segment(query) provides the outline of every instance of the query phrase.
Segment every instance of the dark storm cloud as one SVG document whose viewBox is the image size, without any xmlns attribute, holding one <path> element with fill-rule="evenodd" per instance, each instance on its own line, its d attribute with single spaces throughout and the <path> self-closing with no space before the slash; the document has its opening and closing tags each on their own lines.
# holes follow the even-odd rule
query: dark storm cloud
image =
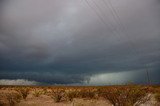
<svg viewBox="0 0 160 106">
<path fill-rule="evenodd" d="M 59 84 L 82 83 L 95 75 L 99 75 L 109 73 L 115 73 L 120 74 L 121 72 L 136 71 L 134 70 L 142 71 L 146 70 L 146 66 L 156 76 L 155 73 L 159 74 L 160 56 L 160 17 L 159 11 L 160 9 L 160 2 L 157 0 L 143 0 L 139 1 L 131 0 L 122 0 L 118 1 L 114 0 L 111 1 L 116 9 L 121 21 L 119 19 L 120 25 L 115 21 L 109 8 L 107 9 L 102 1 L 95 0 L 102 11 L 98 11 L 101 15 L 108 26 L 106 27 L 92 9 L 85 4 L 85 1 L 79 0 L 62 0 L 64 1 L 56 0 L 10 0 L 6 1 L 2 0 L 0 3 L 0 72 L 0 79 L 24 79 L 33 80 L 46 83 L 55 84 L 53 83 Z M 92 1 L 90 2 L 93 7 L 96 8 Z M 159 80 L 159 78 L 155 76 L 155 80 Z M 125 29 L 121 28 L 124 24 Z"/>
</svg>

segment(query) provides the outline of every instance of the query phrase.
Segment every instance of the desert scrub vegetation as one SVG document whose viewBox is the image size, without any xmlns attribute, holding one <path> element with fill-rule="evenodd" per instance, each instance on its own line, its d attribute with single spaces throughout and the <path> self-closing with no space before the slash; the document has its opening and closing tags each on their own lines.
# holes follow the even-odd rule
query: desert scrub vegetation
<svg viewBox="0 0 160 106">
<path fill-rule="evenodd" d="M 132 106 L 137 102 L 139 101 L 140 104 L 142 100 L 144 102 L 146 101 L 142 98 L 146 96 L 146 91 L 142 90 L 140 86 L 139 88 L 138 86 L 136 87 L 111 87 L 107 89 L 103 90 L 104 89 L 99 89 L 98 92 L 99 96 L 100 96 L 108 100 L 115 106 Z"/>
<path fill-rule="evenodd" d="M 21 94 L 24 100 L 25 98 L 26 100 L 27 95 L 28 96 L 30 89 L 26 87 L 19 87 L 14 89 Z"/>
<path fill-rule="evenodd" d="M 64 90 L 55 90 L 57 91 L 52 91 L 51 97 L 54 101 L 55 102 L 59 102 L 66 101 L 67 100 L 66 93 Z"/>
<path fill-rule="evenodd" d="M 159 102 L 160 102 L 160 87 L 156 87 L 155 89 L 156 89 L 155 95 L 155 99 Z"/>
<path fill-rule="evenodd" d="M 95 97 L 95 92 L 91 90 L 80 90 L 82 91 L 78 92 L 79 97 L 81 98 L 85 98 L 92 99 Z"/>
<path fill-rule="evenodd" d="M 10 105 L 10 106 L 14 106 L 15 104 L 20 102 L 21 98 L 21 95 L 20 95 L 16 93 L 12 93 L 8 95 L 7 94 L 7 99 Z"/>
<path fill-rule="evenodd" d="M 51 96 L 54 100 L 55 102 L 68 101 L 73 101 L 74 98 L 91 99 L 96 99 L 103 98 L 110 101 L 114 106 L 134 106 L 132 105 L 136 104 L 135 106 L 145 102 L 150 99 L 147 96 L 146 98 L 147 94 L 155 92 L 153 91 L 155 90 L 151 87 L 147 87 L 139 86 L 133 85 L 135 86 L 117 86 L 99 87 L 78 87 L 80 88 L 74 87 L 61 89 L 57 89 L 57 88 L 52 91 L 52 95 Z"/>
<path fill-rule="evenodd" d="M 156 100 L 160 102 L 160 87 L 156 86 L 147 86 L 131 85 L 128 85 L 124 86 L 108 86 L 90 87 L 75 87 L 77 86 L 69 87 L 65 87 L 59 86 L 61 87 L 56 86 L 50 87 L 32 87 L 34 86 L 26 87 L 3 87 L 2 91 L 6 89 L 10 91 L 11 90 L 17 91 L 17 93 L 22 97 L 20 98 L 26 99 L 26 98 L 30 92 L 32 94 L 36 97 L 40 97 L 38 96 L 43 95 L 50 96 L 53 100 L 55 102 L 71 102 L 75 99 L 77 98 L 82 99 L 102 99 L 108 101 L 115 106 L 136 106 L 140 104 L 145 103 L 148 99 L 149 101 L 149 96 L 147 95 L 154 94 L 156 99 Z M 17 98 L 12 96 L 7 98 L 11 105 L 17 102 L 15 98 Z M 19 100 L 18 97 L 17 100 Z"/>
<path fill-rule="evenodd" d="M 153 93 L 155 98 L 156 100 L 156 101 L 160 103 L 160 86 L 155 86 L 151 87 L 153 88 L 153 92 L 152 95 Z"/>
<path fill-rule="evenodd" d="M 90 99 L 94 99 L 95 97 L 95 92 L 91 89 L 87 90 L 83 89 L 69 89 L 71 90 L 63 89 L 56 89 L 52 91 L 51 96 L 54 100 L 56 102 L 66 101 L 70 101 L 70 102 L 75 98 L 79 98 Z"/>
<path fill-rule="evenodd" d="M 78 91 L 73 91 L 67 92 L 67 96 L 69 101 L 71 101 L 75 98 L 80 98 L 91 99 L 95 99 L 95 92 L 91 91 L 82 90 Z"/>
<path fill-rule="evenodd" d="M 36 97 L 38 97 L 43 94 L 46 94 L 46 92 L 41 89 L 34 89 L 33 91 L 33 95 Z"/>
<path fill-rule="evenodd" d="M 10 92 L 1 92 L 0 95 L 0 106 L 13 106 L 17 103 L 19 103 L 22 97 L 19 93 L 12 91 Z"/>
<path fill-rule="evenodd" d="M 160 102 L 160 93 L 156 93 L 155 95 L 155 99 L 159 102 Z"/>
</svg>

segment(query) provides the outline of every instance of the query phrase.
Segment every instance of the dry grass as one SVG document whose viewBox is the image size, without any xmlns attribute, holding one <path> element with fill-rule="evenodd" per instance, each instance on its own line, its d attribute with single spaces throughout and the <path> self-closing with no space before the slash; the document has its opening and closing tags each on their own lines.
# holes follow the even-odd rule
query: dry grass
<svg viewBox="0 0 160 106">
<path fill-rule="evenodd" d="M 66 92 L 63 90 L 58 90 L 56 91 L 52 91 L 51 97 L 52 97 L 55 102 L 60 102 L 68 100 L 66 99 L 67 97 L 66 96 Z"/>
<path fill-rule="evenodd" d="M 154 91 L 157 91 L 153 93 L 155 93 L 155 98 L 159 103 L 160 101 L 160 87 L 156 87 L 155 89 L 157 90 Z"/>
<path fill-rule="evenodd" d="M 108 101 L 115 106 L 132 106 L 136 104 L 137 105 L 141 103 L 144 103 L 150 99 L 148 98 L 144 98 L 149 94 L 155 94 L 155 97 L 158 102 L 160 102 L 160 87 L 158 86 L 146 86 L 132 85 L 129 85 L 125 86 L 112 86 L 86 87 L 75 87 L 77 86 L 69 87 L 57 87 L 59 86 L 51 87 L 0 87 L 1 88 L 0 91 L 5 89 L 17 91 L 19 95 L 20 96 L 7 96 L 7 101 L 8 99 L 9 104 L 14 105 L 14 104 L 19 102 L 21 98 L 26 99 L 30 92 L 34 97 L 38 97 L 41 95 L 45 95 L 50 96 L 53 100 L 55 102 L 72 102 L 75 98 L 92 100 L 95 99 L 95 100 L 104 99 L 107 101 Z M 0 101 L 0 105 L 2 104 Z"/>
<path fill-rule="evenodd" d="M 71 101 L 75 98 L 79 98 L 90 99 L 95 99 L 96 95 L 95 97 L 96 93 L 92 91 L 88 91 L 82 90 L 80 91 L 71 91 L 67 93 L 68 100 Z"/>
<path fill-rule="evenodd" d="M 108 100 L 115 106 L 133 106 L 137 101 L 141 101 L 143 97 L 144 98 L 146 96 L 147 92 L 144 90 L 142 90 L 142 88 L 138 86 L 133 86 L 135 87 L 116 87 L 118 88 L 112 87 L 108 89 L 99 89 L 98 94 L 102 97 L 103 97 Z"/>
<path fill-rule="evenodd" d="M 35 89 L 34 88 L 33 94 L 35 97 L 39 97 L 40 95 L 44 94 L 43 90 Z"/>
<path fill-rule="evenodd" d="M 30 89 L 27 87 L 18 87 L 14 89 L 21 94 L 24 100 L 25 98 L 26 100 L 27 95 L 28 96 Z"/>
<path fill-rule="evenodd" d="M 14 91 L 9 91 L 11 92 L 0 92 L 0 106 L 7 106 L 5 105 L 13 106 L 17 103 L 19 103 L 22 98 L 22 96 L 18 93 Z"/>
<path fill-rule="evenodd" d="M 7 99 L 10 105 L 10 106 L 14 106 L 15 104 L 20 102 L 21 98 L 21 95 L 15 93 L 11 93 L 13 94 L 7 95 Z"/>
</svg>

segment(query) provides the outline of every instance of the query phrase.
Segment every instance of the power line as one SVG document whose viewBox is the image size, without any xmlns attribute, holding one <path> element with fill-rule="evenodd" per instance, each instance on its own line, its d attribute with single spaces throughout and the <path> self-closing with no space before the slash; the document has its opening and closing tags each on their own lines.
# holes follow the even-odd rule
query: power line
<svg viewBox="0 0 160 106">
<path fill-rule="evenodd" d="M 103 16 L 101 16 L 98 12 L 89 2 L 88 0 L 85 0 L 87 4 L 90 8 L 93 9 L 97 16 L 97 14 L 101 21 L 103 22 L 103 24 L 105 24 L 107 26 L 108 26 L 107 23 L 104 21 Z M 114 16 L 117 23 L 119 23 L 120 26 L 123 26 L 123 29 L 125 29 L 125 27 L 123 26 L 123 24 L 121 23 L 121 20 L 117 13 L 115 14 L 114 12 L 116 12 L 116 9 L 114 9 L 114 12 L 111 10 L 112 11 L 112 14 Z M 130 43 L 129 44 L 128 46 L 130 46 L 131 49 L 130 51 L 132 51 L 133 52 L 133 54 L 136 54 L 136 52 L 135 51 L 137 50 L 134 48 L 132 49 L 132 47 L 134 47 L 134 44 L 131 39 L 129 38 L 129 36 L 126 36 L 127 38 L 129 38 Z M 94 0 L 92 0 L 92 2 L 96 6 L 97 9 L 99 9 L 100 12 L 102 12 L 102 15 L 103 15 L 103 11 L 101 11 L 101 9 Z M 119 37 L 122 37 L 119 35 L 117 30 L 113 30 L 113 32 L 115 35 L 118 35 Z M 112 7 L 111 9 L 114 8 L 113 5 L 111 7 Z M 118 22 L 116 17 L 118 17 Z M 107 5 L 107 3 L 104 1 L 106 4 Z M 113 27 L 110 23 L 111 26 Z M 123 33 L 125 35 L 125 33 Z M 119 30 L 122 31 L 122 30 Z M 116 31 L 116 34 L 115 34 Z M 104 16 L 105 17 L 105 16 Z M 120 23 L 119 22 L 120 22 Z M 112 29 L 111 30 L 112 30 Z M 125 30 L 124 30 L 125 31 Z M 120 39 L 119 39 L 120 40 Z M 134 50 L 135 49 L 135 50 Z"/>
<path fill-rule="evenodd" d="M 108 27 L 108 24 L 106 22 L 103 17 L 105 17 L 105 15 L 99 6 L 96 2 L 92 0 L 92 4 L 94 4 L 96 6 L 96 8 L 94 6 L 90 4 L 90 2 L 88 0 L 85 0 L 87 4 L 91 8 L 91 10 L 93 10 L 96 14 L 99 17 L 103 24 L 105 24 L 106 27 Z M 119 33 L 116 28 L 116 30 L 113 30 L 109 27 L 116 37 L 118 35 L 119 37 L 118 37 L 119 39 L 118 40 L 121 40 L 120 37 L 122 37 L 119 35 Z M 103 16 L 101 16 L 101 14 L 98 12 L 98 10 L 102 13 Z M 115 27 L 112 24 L 110 24 L 112 27 Z M 128 49 L 129 50 L 129 49 Z M 132 50 L 131 51 L 132 51 Z M 129 51 L 128 52 L 129 52 Z"/>
<path fill-rule="evenodd" d="M 103 19 L 96 9 L 90 4 L 88 0 L 85 0 L 85 1 L 87 4 L 91 9 L 92 10 L 93 9 L 95 13 L 101 21 L 102 23 L 106 25 L 105 21 Z"/>
<path fill-rule="evenodd" d="M 122 30 L 126 32 L 126 29 L 123 23 L 121 22 L 121 18 L 119 17 L 118 12 L 115 7 L 115 9 L 111 1 L 110 0 L 107 0 L 107 1 L 106 0 L 103 0 L 104 4 L 109 7 L 107 3 L 107 1 L 108 1 L 109 4 L 111 8 L 111 12 L 115 19 L 118 20 L 119 22 L 118 22 L 119 24 L 122 27 Z M 151 84 L 150 76 L 149 76 L 149 69 L 148 69 L 148 66 L 146 65 L 144 67 L 146 69 L 146 73 L 147 73 L 147 82 L 148 84 Z M 130 41 L 130 45 L 134 47 L 135 45 L 134 45 L 135 43 L 129 38 Z M 137 54 L 137 53 L 139 54 L 138 52 L 136 52 L 137 50 L 135 49 L 135 53 Z M 117 19 L 116 18 L 117 18 Z M 128 36 L 129 37 L 129 36 Z"/>
<path fill-rule="evenodd" d="M 101 15 L 95 7 L 94 9 L 94 5 L 93 7 L 88 0 L 84 0 L 86 3 L 91 9 L 92 11 L 93 9 L 93 11 L 98 17 L 105 26 L 106 27 L 116 36 L 118 35 L 115 31 L 115 29 L 114 31 L 111 27 L 110 29 L 111 23 L 109 26 L 108 24 L 110 23 L 105 23 L 107 22 L 103 19 L 103 15 L 102 17 Z M 120 40 L 120 39 L 119 38 L 119 40 Z"/>
<path fill-rule="evenodd" d="M 134 44 L 136 43 L 133 43 L 129 36 L 125 35 L 125 33 L 124 32 L 126 32 L 126 28 L 125 27 L 121 21 L 121 19 L 118 14 L 116 9 L 114 7 L 110 1 L 109 2 L 109 6 L 105 0 L 102 1 L 106 3 L 104 4 L 111 9 L 111 12 L 117 24 L 121 26 L 122 30 L 119 31 L 124 31 L 123 34 L 127 37 L 128 37 L 128 38 L 130 42 L 129 45 L 130 43 L 130 47 L 134 47 L 135 45 Z M 101 16 L 101 13 L 100 15 L 98 11 L 99 10 L 97 10 L 93 7 L 95 6 L 92 6 L 88 0 L 85 0 L 87 4 L 91 9 L 92 10 L 94 11 L 103 24 L 105 24 L 106 27 L 108 27 L 108 25 L 104 19 L 103 20 L 103 16 Z M 100 7 L 99 7 L 95 1 L 92 1 L 92 3 L 97 7 L 95 8 L 99 9 L 100 12 L 102 12 L 102 15 L 104 15 L 103 12 Z M 145 65 L 146 70 L 147 74 L 148 83 L 150 83 L 150 79 L 148 69 L 149 68 Z M 135 51 L 138 51 L 134 48 L 130 51 L 132 51 L 137 54 L 137 52 Z M 111 31 L 115 34 L 115 30 L 113 30 L 109 27 Z M 117 31 L 116 29 L 116 35 L 119 35 Z M 133 50 L 134 49 L 136 50 Z"/>
<path fill-rule="evenodd" d="M 101 20 L 103 24 L 105 24 L 106 27 L 108 27 L 107 23 L 106 22 L 105 20 L 104 22 L 103 16 L 102 17 L 99 13 L 93 6 L 92 6 L 88 0 L 85 0 L 87 4 L 91 9 L 92 10 L 93 10 L 100 19 Z M 102 12 L 102 16 L 104 14 L 103 13 L 101 10 L 101 9 L 94 0 L 92 0 L 92 3 L 97 7 L 95 8 L 99 9 L 100 12 Z M 121 37 L 119 33 L 118 35 L 118 32 L 117 30 L 112 30 L 109 26 L 110 30 L 115 34 L 113 35 L 117 35 L 120 37 Z M 113 27 L 113 25 L 111 24 L 109 25 Z M 104 16 L 105 18 L 105 15 Z M 119 38 L 119 40 L 120 40 L 120 39 Z"/>
<path fill-rule="evenodd" d="M 146 69 L 147 79 L 148 86 L 149 85 L 151 85 L 151 81 L 149 73 L 149 69 Z M 145 66 L 148 67 L 148 65 Z"/>
<path fill-rule="evenodd" d="M 120 19 L 118 15 L 115 15 L 115 12 L 116 12 L 115 9 L 113 8 L 113 5 L 112 6 L 109 6 L 109 4 L 105 0 L 102 0 L 106 7 L 108 7 L 111 10 L 111 13 L 117 23 L 121 26 L 121 24 L 119 23 Z M 117 18 L 119 19 L 117 20 Z M 118 17 L 115 16 L 118 16 Z M 112 9 L 113 9 L 113 10 Z M 119 20 L 119 21 L 118 21 Z"/>
<path fill-rule="evenodd" d="M 125 35 L 128 39 L 129 40 L 129 45 L 128 46 L 130 46 L 130 48 L 132 48 L 130 51 L 132 51 L 133 52 L 133 54 L 137 54 L 137 52 L 136 52 L 137 50 L 135 49 L 135 45 L 134 42 L 131 40 L 131 38 L 128 36 L 128 34 L 126 34 L 127 32 L 125 27 L 121 21 L 121 18 L 119 16 L 117 12 L 117 11 L 112 4 L 110 0 L 108 0 L 106 1 L 106 0 L 102 0 L 107 8 L 108 7 L 111 10 L 111 13 L 113 16 L 116 23 L 118 23 L 118 25 L 120 25 L 122 29 L 122 30 L 119 31 L 124 35 Z M 107 2 L 108 1 L 108 2 Z M 132 47 L 133 47 L 133 48 Z"/>
<path fill-rule="evenodd" d="M 110 0 L 105 1 L 107 0 L 103 0 L 103 1 L 107 8 L 108 7 L 110 9 L 113 16 L 116 22 L 116 24 L 117 22 L 119 26 L 120 25 L 122 29 L 123 30 L 120 30 L 128 39 L 130 43 L 129 43 L 131 47 L 134 47 L 135 47 L 135 45 L 131 39 L 128 35 L 129 34 L 125 34 L 127 33 L 125 25 L 122 23 L 121 18 L 120 18 L 116 9 L 115 7 L 114 9 L 114 7 Z M 138 51 L 134 48 L 133 48 L 132 51 L 136 53 L 135 54 L 137 53 L 135 51 Z M 108 1 L 108 2 L 107 3 L 107 1 Z M 134 51 L 133 50 L 134 49 Z"/>
<path fill-rule="evenodd" d="M 97 11 L 98 8 L 101 13 L 102 12 L 99 7 L 96 3 L 97 2 L 93 2 L 92 0 L 92 2 L 96 7 L 95 9 L 94 6 L 92 6 L 88 0 L 85 0 L 85 1 L 87 4 L 91 9 L 92 10 L 93 10 L 98 17 L 99 19 L 100 17 L 101 22 L 111 31 L 113 31 L 112 32 L 116 37 L 118 35 L 120 38 L 121 36 L 120 37 L 117 31 L 118 30 L 113 30 L 114 29 L 110 28 L 110 26 L 113 27 L 113 25 L 108 23 L 107 24 L 103 17 L 105 17 L 105 16 L 101 16 L 101 15 L 98 11 L 98 9 Z M 103 12 L 102 14 L 103 15 Z M 119 38 L 119 40 L 120 40 L 120 39 Z M 96 8 L 97 8 L 97 9 L 96 9 Z"/>
<path fill-rule="evenodd" d="M 122 30 L 117 31 L 117 29 L 115 30 L 117 33 L 121 38 L 121 36 L 122 35 L 118 34 L 119 32 L 119 31 L 123 33 L 121 34 L 125 35 L 125 32 L 122 32 L 126 30 L 125 29 L 125 28 L 121 22 L 121 20 L 117 13 L 115 15 L 114 12 L 112 10 L 113 7 L 114 9 L 113 4 L 111 10 L 111 11 L 116 23 L 118 23 L 118 25 L 123 26 L 121 27 L 125 30 L 122 31 Z M 130 41 L 128 46 L 130 47 L 128 48 L 132 49 L 128 51 L 128 52 L 131 51 L 134 53 L 132 54 L 136 54 L 136 51 L 135 53 L 136 49 L 134 47 L 133 49 L 131 48 L 135 46 L 134 45 L 134 44 L 129 37 L 130 36 L 125 36 L 130 39 L 128 40 Z M 92 0 L 92 1 L 101 12 L 103 13 L 103 11 L 101 11 L 101 9 L 98 5 L 94 0 Z M 108 6 L 109 7 L 107 4 L 107 2 L 106 2 L 103 0 L 106 4 L 107 7 Z M 111 26 L 115 27 L 112 25 L 111 25 Z M 114 10 L 116 11 L 115 8 Z M 118 20 L 117 18 L 118 16 Z M 104 16 L 105 18 L 105 15 Z M 134 50 L 134 49 L 135 49 L 135 50 Z"/>
</svg>

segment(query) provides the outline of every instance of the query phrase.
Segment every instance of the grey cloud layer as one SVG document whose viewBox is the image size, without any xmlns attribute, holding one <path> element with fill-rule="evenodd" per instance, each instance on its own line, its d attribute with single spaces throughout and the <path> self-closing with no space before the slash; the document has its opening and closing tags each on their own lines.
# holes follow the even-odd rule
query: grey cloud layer
<svg viewBox="0 0 160 106">
<path fill-rule="evenodd" d="M 91 9 L 87 5 L 84 1 L 78 0 L 13 0 L 6 1 L 2 0 L 0 3 L 1 7 L 0 12 L 0 79 L 14 79 L 22 77 L 31 80 L 35 80 L 40 82 L 65 83 L 78 83 L 88 79 L 92 75 L 107 73 L 127 71 L 138 70 L 144 71 L 146 69 L 146 65 L 150 65 L 147 67 L 155 73 L 159 73 L 160 57 L 160 18 L 160 2 L 157 0 L 143 0 L 139 1 L 131 0 L 112 0 L 113 5 L 115 6 L 123 24 L 126 27 L 124 31 L 121 26 L 116 23 L 109 9 L 107 9 L 102 1 L 95 0 L 102 10 L 103 8 L 102 16 L 108 26 L 107 28 Z M 119 30 L 116 33 L 115 30 Z"/>
</svg>

